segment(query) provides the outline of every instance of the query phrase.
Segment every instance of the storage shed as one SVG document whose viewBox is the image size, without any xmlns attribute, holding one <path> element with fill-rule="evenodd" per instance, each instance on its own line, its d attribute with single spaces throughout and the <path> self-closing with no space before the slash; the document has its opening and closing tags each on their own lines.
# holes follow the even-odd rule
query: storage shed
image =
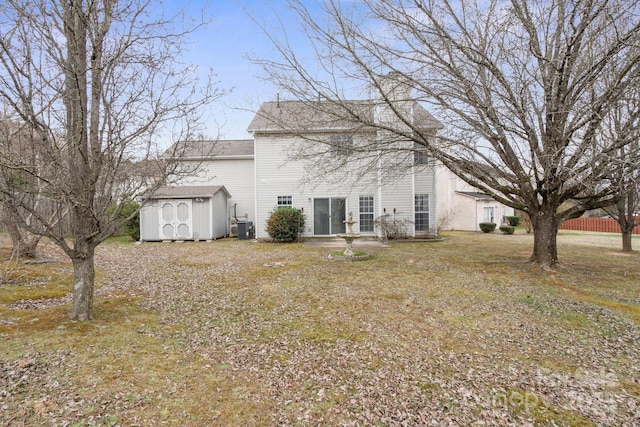
<svg viewBox="0 0 640 427">
<path fill-rule="evenodd" d="M 231 196 L 224 186 L 181 186 L 179 187 L 162 187 L 145 203 L 140 212 L 140 236 L 142 241 L 165 241 L 208 240 L 228 236 L 230 223 L 228 201 Z"/>
</svg>

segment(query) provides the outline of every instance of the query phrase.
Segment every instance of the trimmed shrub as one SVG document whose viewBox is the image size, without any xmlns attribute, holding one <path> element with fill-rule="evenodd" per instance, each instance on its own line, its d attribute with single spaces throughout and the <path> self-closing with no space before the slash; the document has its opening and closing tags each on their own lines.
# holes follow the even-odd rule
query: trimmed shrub
<svg viewBox="0 0 640 427">
<path fill-rule="evenodd" d="M 291 242 L 297 240 L 298 236 L 304 231 L 305 220 L 305 216 L 302 210 L 287 206 L 282 207 L 278 207 L 271 212 L 267 221 L 267 225 L 266 230 L 269 235 L 274 241 L 285 242 Z"/>
<path fill-rule="evenodd" d="M 129 200 L 121 203 L 119 207 L 119 217 L 122 222 L 123 220 L 123 233 L 130 236 L 137 242 L 140 238 L 140 217 L 139 210 L 140 206 L 137 202 Z"/>
<path fill-rule="evenodd" d="M 483 222 L 484 223 L 479 223 L 480 230 L 484 232 L 485 233 L 490 233 L 494 231 L 496 227 L 496 225 L 495 223 Z"/>
<path fill-rule="evenodd" d="M 515 228 L 514 226 L 508 225 L 503 225 L 499 227 L 500 231 L 504 234 L 514 234 Z"/>
<path fill-rule="evenodd" d="M 507 216 L 505 217 L 510 226 L 518 227 L 522 220 L 522 217 L 518 216 Z"/>
</svg>

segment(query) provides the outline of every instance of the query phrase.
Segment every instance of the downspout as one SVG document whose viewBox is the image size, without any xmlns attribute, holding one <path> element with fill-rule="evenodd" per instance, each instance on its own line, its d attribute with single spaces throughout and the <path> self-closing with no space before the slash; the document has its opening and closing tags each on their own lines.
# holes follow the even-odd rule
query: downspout
<svg viewBox="0 0 640 427">
<path fill-rule="evenodd" d="M 415 165 L 412 161 L 411 172 L 411 176 L 412 192 L 411 197 L 412 197 L 414 201 L 412 204 L 412 215 L 414 224 L 413 226 L 412 237 L 416 237 L 415 213 L 415 197 L 416 193 L 415 188 Z"/>
<path fill-rule="evenodd" d="M 257 138 L 255 137 L 255 133 L 253 133 L 254 147 L 253 158 L 254 180 L 254 223 L 254 230 L 257 230 L 258 226 L 258 199 L 257 195 L 258 191 L 257 159 L 256 153 L 257 151 Z M 258 231 L 254 231 L 254 238 L 258 240 L 257 232 Z"/>
<path fill-rule="evenodd" d="M 438 200 L 437 181 L 438 170 L 435 158 L 432 162 L 432 168 L 433 184 L 432 188 L 434 212 L 435 225 L 434 228 L 436 237 L 439 233 L 438 226 L 438 213 L 437 209 L 438 205 L 437 200 Z"/>
</svg>

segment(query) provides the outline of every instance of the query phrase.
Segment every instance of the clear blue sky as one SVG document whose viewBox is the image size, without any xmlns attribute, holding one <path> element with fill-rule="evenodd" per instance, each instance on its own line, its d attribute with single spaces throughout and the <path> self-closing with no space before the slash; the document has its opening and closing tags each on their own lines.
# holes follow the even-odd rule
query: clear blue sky
<svg viewBox="0 0 640 427">
<path fill-rule="evenodd" d="M 258 0 L 254 1 L 224 0 L 210 0 L 205 6 L 205 0 L 192 0 L 186 7 L 187 13 L 198 13 L 203 4 L 211 22 L 206 28 L 197 32 L 193 37 L 194 43 L 187 47 L 189 51 L 183 59 L 187 62 L 192 62 L 205 69 L 211 67 L 220 82 L 219 87 L 225 89 L 233 88 L 232 92 L 214 105 L 212 109 L 207 136 L 215 137 L 219 126 L 220 138 L 225 139 L 239 139 L 251 137 L 246 130 L 253 116 L 249 110 L 255 110 L 261 102 L 275 99 L 277 91 L 271 84 L 260 79 L 261 71 L 260 67 L 252 64 L 249 58 L 257 56 L 264 57 L 273 56 L 273 46 L 258 26 L 253 22 L 252 17 L 268 26 L 273 25 L 280 26 L 280 22 L 293 29 L 298 25 L 294 15 L 279 1 Z M 182 2 L 168 0 L 166 5 L 170 7 L 184 6 Z"/>
</svg>

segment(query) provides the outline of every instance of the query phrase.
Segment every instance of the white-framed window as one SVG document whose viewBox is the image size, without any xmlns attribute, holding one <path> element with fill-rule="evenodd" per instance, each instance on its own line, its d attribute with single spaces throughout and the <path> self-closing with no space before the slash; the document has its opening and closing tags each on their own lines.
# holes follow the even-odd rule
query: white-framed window
<svg viewBox="0 0 640 427">
<path fill-rule="evenodd" d="M 360 232 L 374 232 L 374 197 L 370 195 L 360 195 L 359 198 L 359 226 Z"/>
<path fill-rule="evenodd" d="M 430 160 L 430 159 L 424 146 L 418 143 L 414 142 L 413 154 L 414 158 L 414 165 L 428 165 Z"/>
<path fill-rule="evenodd" d="M 415 194 L 414 199 L 415 225 L 415 231 L 420 232 L 429 231 L 430 226 L 429 221 L 429 194 Z"/>
<path fill-rule="evenodd" d="M 336 135 L 331 135 L 330 139 L 330 143 L 332 147 L 333 153 L 335 155 L 346 155 L 350 154 L 353 147 L 353 139 L 352 135 L 342 134 Z"/>
<path fill-rule="evenodd" d="M 292 206 L 292 196 L 277 196 L 277 207 Z"/>
<path fill-rule="evenodd" d="M 492 223 L 495 222 L 495 207 L 484 207 L 483 212 L 484 210 L 484 222 Z"/>
</svg>

